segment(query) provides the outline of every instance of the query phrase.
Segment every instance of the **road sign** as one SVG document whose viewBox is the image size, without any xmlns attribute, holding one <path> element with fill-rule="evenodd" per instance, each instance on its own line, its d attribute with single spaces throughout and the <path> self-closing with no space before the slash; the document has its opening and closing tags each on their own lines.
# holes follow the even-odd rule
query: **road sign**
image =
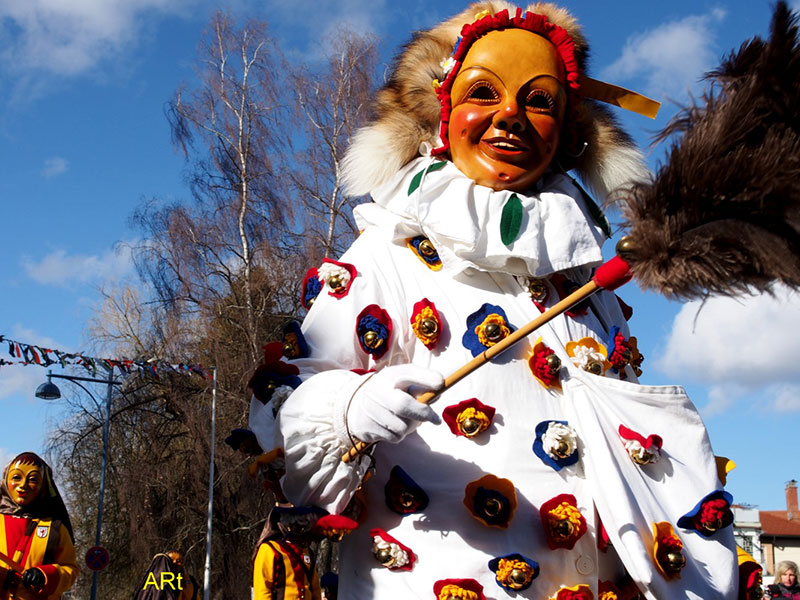
<svg viewBox="0 0 800 600">
<path fill-rule="evenodd" d="M 101 546 L 94 546 L 87 551 L 85 558 L 85 563 L 90 570 L 97 572 L 104 570 L 109 565 L 110 557 L 108 550 Z"/>
</svg>

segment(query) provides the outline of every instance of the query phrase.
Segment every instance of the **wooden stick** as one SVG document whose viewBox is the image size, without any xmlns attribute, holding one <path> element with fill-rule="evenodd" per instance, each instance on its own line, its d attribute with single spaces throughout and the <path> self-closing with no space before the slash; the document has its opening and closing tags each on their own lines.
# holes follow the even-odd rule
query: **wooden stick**
<svg viewBox="0 0 800 600">
<path fill-rule="evenodd" d="M 24 572 L 24 568 L 18 563 L 4 553 L 0 552 L 0 561 L 4 562 L 8 566 L 14 571 L 21 574 Z"/>
<path fill-rule="evenodd" d="M 540 327 L 587 298 L 601 288 L 612 289 L 605 285 L 601 286 L 593 279 L 551 307 L 539 316 L 480 354 L 445 378 L 443 386 L 438 389 L 422 394 L 416 398 L 419 402 L 427 404 L 433 401 L 443 392 L 468 375 L 527 336 Z M 342 462 L 348 463 L 365 449 L 369 445 L 362 441 L 358 441 L 355 446 L 342 456 Z"/>
</svg>

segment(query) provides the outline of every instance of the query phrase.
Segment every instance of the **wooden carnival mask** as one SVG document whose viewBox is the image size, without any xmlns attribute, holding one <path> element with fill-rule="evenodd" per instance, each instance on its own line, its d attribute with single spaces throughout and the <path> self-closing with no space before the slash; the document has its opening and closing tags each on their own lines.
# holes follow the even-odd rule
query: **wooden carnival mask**
<svg viewBox="0 0 800 600">
<path fill-rule="evenodd" d="M 6 485 L 12 500 L 20 506 L 26 506 L 32 503 L 38 497 L 43 485 L 44 479 L 41 467 L 32 463 L 18 460 L 11 464 L 8 470 L 6 481 Z"/>
<path fill-rule="evenodd" d="M 473 43 L 466 55 L 460 69 L 453 82 L 451 93 L 452 105 L 448 134 L 451 158 L 456 166 L 467 176 L 479 184 L 498 190 L 526 191 L 541 178 L 556 154 L 566 107 L 564 66 L 554 45 L 543 36 L 523 29 L 506 29 L 490 32 Z"/>
</svg>

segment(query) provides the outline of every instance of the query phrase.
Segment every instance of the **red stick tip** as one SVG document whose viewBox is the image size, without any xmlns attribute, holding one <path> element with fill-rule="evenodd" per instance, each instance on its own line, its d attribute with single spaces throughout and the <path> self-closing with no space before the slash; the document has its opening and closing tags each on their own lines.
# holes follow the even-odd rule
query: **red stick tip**
<svg viewBox="0 0 800 600">
<path fill-rule="evenodd" d="M 632 277 L 629 265 L 625 260 L 618 256 L 614 257 L 599 267 L 592 278 L 595 283 L 602 288 L 608 290 L 613 290 L 621 286 L 630 281 Z"/>
</svg>

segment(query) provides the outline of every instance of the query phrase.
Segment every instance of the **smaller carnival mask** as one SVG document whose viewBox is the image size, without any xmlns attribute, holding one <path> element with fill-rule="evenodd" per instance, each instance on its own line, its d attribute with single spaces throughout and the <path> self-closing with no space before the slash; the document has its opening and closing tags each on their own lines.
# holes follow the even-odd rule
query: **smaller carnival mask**
<svg viewBox="0 0 800 600">
<path fill-rule="evenodd" d="M 6 482 L 7 487 L 12 500 L 20 506 L 26 506 L 32 503 L 38 496 L 43 484 L 43 476 L 41 468 L 37 465 L 18 461 L 9 466 Z"/>
</svg>

